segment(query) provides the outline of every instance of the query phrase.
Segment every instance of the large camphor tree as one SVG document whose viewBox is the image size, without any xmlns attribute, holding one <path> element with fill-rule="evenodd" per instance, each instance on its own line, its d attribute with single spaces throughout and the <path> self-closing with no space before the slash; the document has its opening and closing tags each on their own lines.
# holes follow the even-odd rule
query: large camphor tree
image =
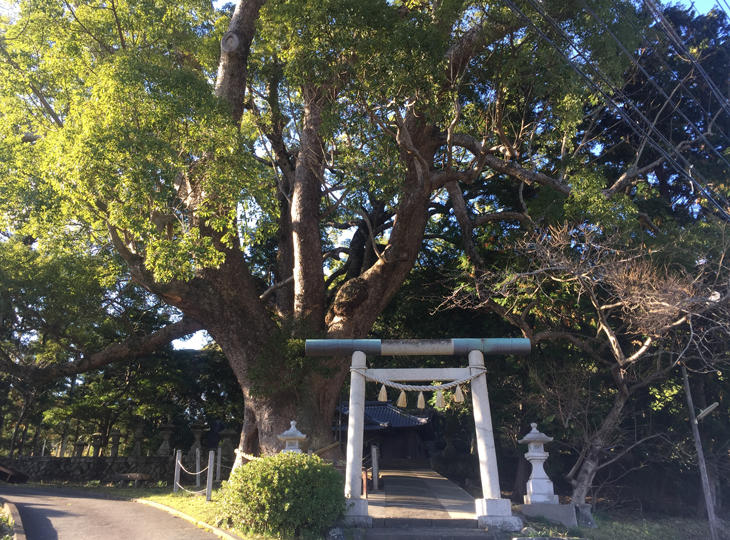
<svg viewBox="0 0 730 540">
<path fill-rule="evenodd" d="M 601 144 L 583 126 L 585 114 L 606 109 L 597 92 L 574 72 L 539 33 L 555 36 L 555 30 L 533 11 L 537 28 L 501 2 L 339 0 L 289 1 L 242 0 L 217 10 L 204 0 L 165 3 L 154 0 L 31 1 L 19 3 L 19 11 L 3 22 L 0 38 L 0 187 L 4 232 L 27 235 L 38 250 L 80 235 L 97 246 L 111 245 L 126 263 L 131 279 L 181 312 L 188 332 L 203 327 L 223 350 L 242 388 L 246 410 L 239 449 L 253 454 L 278 448 L 277 436 L 294 417 L 319 448 L 331 439 L 331 421 L 349 366 L 349 358 L 303 359 L 303 337 L 364 337 L 416 263 L 424 240 L 435 249 L 461 249 L 473 260 L 484 260 L 485 235 L 504 235 L 568 207 L 594 206 L 638 223 L 652 218 L 635 209 L 628 190 L 647 176 L 627 158 L 606 172 L 591 165 Z M 600 21 L 582 11 L 582 3 L 547 1 L 540 7 L 590 52 L 590 60 L 619 85 L 628 65 L 608 38 L 608 28 L 634 50 L 642 22 L 631 2 L 590 2 Z"/>
</svg>

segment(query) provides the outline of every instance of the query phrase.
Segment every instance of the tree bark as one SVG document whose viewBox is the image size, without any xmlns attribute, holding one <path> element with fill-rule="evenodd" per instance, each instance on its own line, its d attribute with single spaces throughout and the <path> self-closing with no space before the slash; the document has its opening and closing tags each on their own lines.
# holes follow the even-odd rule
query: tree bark
<svg viewBox="0 0 730 540">
<path fill-rule="evenodd" d="M 608 442 L 616 432 L 620 424 L 624 407 L 628 401 L 629 395 L 624 392 L 617 392 L 611 409 L 599 426 L 598 430 L 590 437 L 583 460 L 572 483 L 573 484 L 572 501 L 577 507 L 584 524 L 595 528 L 586 499 L 601 464 L 602 457 Z"/>
<path fill-rule="evenodd" d="M 30 443 L 30 449 L 27 455 L 38 456 L 38 443 L 40 431 L 41 431 L 42 417 L 35 423 L 34 429 L 34 433 Z"/>
<path fill-rule="evenodd" d="M 23 405 L 20 412 L 19 416 L 14 428 L 10 443 L 8 452 L 8 456 L 12 457 L 16 447 L 18 433 L 20 429 L 20 427 L 24 422 L 31 404 L 31 397 L 27 396 L 23 396 Z"/>
<path fill-rule="evenodd" d="M 29 426 L 27 422 L 26 422 L 23 427 L 19 443 L 18 443 L 16 455 L 18 457 L 22 456 L 23 454 L 26 438 Z"/>
<path fill-rule="evenodd" d="M 233 121 L 237 124 L 240 122 L 244 108 L 244 101 L 247 77 L 247 65 L 250 48 L 255 32 L 255 26 L 259 12 L 266 0 L 238 0 L 227 31 L 221 41 L 221 55 L 219 63 L 215 88 L 216 95 L 225 100 L 231 107 Z"/>
<path fill-rule="evenodd" d="M 321 196 L 321 176 L 323 172 L 323 145 L 319 132 L 322 119 L 322 98 L 314 88 L 303 88 L 304 101 L 303 126 L 301 137 L 301 145 L 295 171 L 291 208 L 291 218 L 293 254 L 294 297 L 293 314 L 301 332 L 314 331 L 321 329 L 324 316 L 325 302 L 324 278 L 320 234 L 319 205 Z"/>
</svg>

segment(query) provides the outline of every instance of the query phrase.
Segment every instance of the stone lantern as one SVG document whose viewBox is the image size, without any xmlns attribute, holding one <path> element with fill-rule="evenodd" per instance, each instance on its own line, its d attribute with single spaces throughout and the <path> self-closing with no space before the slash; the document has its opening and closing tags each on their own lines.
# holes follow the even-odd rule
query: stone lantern
<svg viewBox="0 0 730 540">
<path fill-rule="evenodd" d="M 233 461 L 235 457 L 233 438 L 238 434 L 235 430 L 228 428 L 223 430 L 219 434 L 221 439 L 220 442 L 220 448 L 221 454 L 224 459 L 228 461 Z"/>
<path fill-rule="evenodd" d="M 142 440 L 144 435 L 144 431 L 145 425 L 141 420 L 136 426 L 133 433 L 133 440 L 132 457 L 142 457 Z"/>
<path fill-rule="evenodd" d="M 308 438 L 296 428 L 296 421 L 292 420 L 290 423 L 290 428 L 277 436 L 279 440 L 284 441 L 285 446 L 282 452 L 286 452 L 301 453 L 302 451 L 299 446 L 300 442 Z"/>
<path fill-rule="evenodd" d="M 80 438 L 74 443 L 75 449 L 74 456 L 77 457 L 82 457 L 83 455 L 84 450 L 86 446 L 86 442 L 82 439 Z"/>
<path fill-rule="evenodd" d="M 93 448 L 93 452 L 92 454 L 95 459 L 100 456 L 102 448 L 102 444 L 103 436 L 101 432 L 96 432 L 91 435 L 91 444 Z"/>
<path fill-rule="evenodd" d="M 554 494 L 553 483 L 548 477 L 544 469 L 544 463 L 549 455 L 544 449 L 544 445 L 554 439 L 538 431 L 536 422 L 531 424 L 532 430 L 523 438 L 517 442 L 528 445 L 528 451 L 525 456 L 532 466 L 532 472 L 527 484 L 527 494 L 523 497 L 526 504 L 542 503 L 559 504 L 558 496 Z"/>
<path fill-rule="evenodd" d="M 161 444 L 157 451 L 157 456 L 169 456 L 171 451 L 170 442 L 171 436 L 175 428 L 174 424 L 168 422 L 160 425 L 159 431 L 163 439 Z"/>
<path fill-rule="evenodd" d="M 111 457 L 118 457 L 119 452 L 119 448 L 121 433 L 117 429 L 113 429 L 110 434 L 111 447 L 110 454 Z"/>
</svg>

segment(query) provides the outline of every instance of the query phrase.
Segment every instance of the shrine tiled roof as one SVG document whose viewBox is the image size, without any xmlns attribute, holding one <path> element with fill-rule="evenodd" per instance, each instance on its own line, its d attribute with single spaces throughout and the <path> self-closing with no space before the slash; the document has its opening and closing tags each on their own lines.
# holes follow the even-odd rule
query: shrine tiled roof
<svg viewBox="0 0 730 540">
<path fill-rule="evenodd" d="M 429 423 L 430 419 L 428 416 L 421 416 L 410 414 L 388 402 L 370 401 L 365 403 L 364 420 L 364 430 L 378 430 L 390 428 L 410 428 L 423 426 Z M 344 405 L 341 410 L 344 415 L 348 415 L 348 406 Z M 341 429 L 347 429 L 346 422 Z"/>
</svg>

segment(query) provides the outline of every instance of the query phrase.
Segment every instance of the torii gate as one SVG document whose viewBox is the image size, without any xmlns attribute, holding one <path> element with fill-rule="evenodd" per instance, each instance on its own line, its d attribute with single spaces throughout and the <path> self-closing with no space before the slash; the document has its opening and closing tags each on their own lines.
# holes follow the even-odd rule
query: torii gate
<svg viewBox="0 0 730 540">
<path fill-rule="evenodd" d="M 491 417 L 486 380 L 486 371 L 483 354 L 528 354 L 531 349 L 530 339 L 516 338 L 462 338 L 442 340 L 321 339 L 305 340 L 305 355 L 312 356 L 352 355 L 350 396 L 349 400 L 345 496 L 348 500 L 347 521 L 354 524 L 370 525 L 372 521 L 368 514 L 367 499 L 362 497 L 361 472 L 365 398 L 365 383 L 367 379 L 383 383 L 399 381 L 458 381 L 471 382 L 471 388 L 483 498 L 475 500 L 476 515 L 480 527 L 492 526 L 509 530 L 519 530 L 522 521 L 512 515 L 510 500 L 501 498 Z M 468 355 L 469 368 L 441 368 L 367 369 L 366 354 L 381 355 Z"/>
</svg>

